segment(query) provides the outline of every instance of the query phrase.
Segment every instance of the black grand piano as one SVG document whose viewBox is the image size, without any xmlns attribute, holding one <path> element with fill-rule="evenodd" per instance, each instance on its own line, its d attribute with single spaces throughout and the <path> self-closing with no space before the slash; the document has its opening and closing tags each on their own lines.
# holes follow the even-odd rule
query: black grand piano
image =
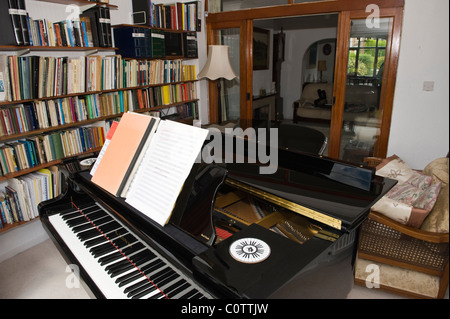
<svg viewBox="0 0 450 319">
<path fill-rule="evenodd" d="M 179 196 L 168 224 L 161 226 L 126 203 L 124 199 L 116 197 L 91 182 L 89 171 L 72 169 L 65 194 L 39 205 L 40 217 L 44 226 L 69 264 L 78 264 L 82 279 L 97 298 L 317 298 L 345 298 L 353 285 L 353 268 L 359 227 L 369 213 L 370 207 L 394 185 L 394 181 L 376 176 L 373 170 L 322 157 L 280 149 L 276 174 L 260 175 L 257 164 L 195 164 Z"/>
</svg>

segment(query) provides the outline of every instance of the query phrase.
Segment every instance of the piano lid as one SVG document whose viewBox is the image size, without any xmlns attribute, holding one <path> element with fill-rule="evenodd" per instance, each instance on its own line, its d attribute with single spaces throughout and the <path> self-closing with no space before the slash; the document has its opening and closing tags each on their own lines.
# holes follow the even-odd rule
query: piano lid
<svg viewBox="0 0 450 319">
<path fill-rule="evenodd" d="M 225 165 L 228 171 L 227 184 L 249 191 L 260 197 L 335 228 L 350 230 L 358 226 L 370 211 L 370 207 L 390 189 L 395 185 L 396 181 L 376 176 L 372 169 L 358 166 L 324 157 L 303 154 L 279 149 L 279 161 L 277 171 L 273 174 L 260 174 L 258 165 L 247 163 L 229 163 Z"/>
</svg>

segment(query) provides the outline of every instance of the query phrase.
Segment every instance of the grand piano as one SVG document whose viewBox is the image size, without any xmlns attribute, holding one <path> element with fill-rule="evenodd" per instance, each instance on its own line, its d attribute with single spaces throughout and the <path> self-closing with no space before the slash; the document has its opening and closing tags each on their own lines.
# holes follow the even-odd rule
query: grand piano
<svg viewBox="0 0 450 319">
<path fill-rule="evenodd" d="M 370 207 L 394 185 L 395 181 L 376 176 L 373 170 L 324 157 L 278 149 L 278 170 L 273 174 L 259 175 L 258 165 L 251 163 L 211 164 L 195 163 L 180 193 L 168 224 L 161 226 L 141 212 L 127 204 L 123 198 L 115 197 L 92 182 L 89 171 L 70 168 L 67 191 L 58 198 L 41 203 L 39 207 L 40 218 L 45 228 L 68 263 L 79 266 L 81 277 L 96 298 L 166 298 L 170 299 L 187 298 L 345 298 L 353 285 L 353 269 L 359 227 L 369 213 Z"/>
</svg>

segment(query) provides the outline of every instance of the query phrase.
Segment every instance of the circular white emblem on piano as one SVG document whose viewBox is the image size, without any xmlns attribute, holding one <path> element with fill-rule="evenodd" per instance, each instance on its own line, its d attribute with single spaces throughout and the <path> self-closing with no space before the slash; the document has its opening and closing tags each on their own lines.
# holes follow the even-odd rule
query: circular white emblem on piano
<svg viewBox="0 0 450 319">
<path fill-rule="evenodd" d="M 240 262 L 247 263 L 256 263 L 261 262 L 268 258 L 271 252 L 270 246 L 263 241 L 258 239 L 252 238 L 244 238 L 237 240 L 230 245 L 229 250 L 230 253 L 233 258 Z"/>
</svg>

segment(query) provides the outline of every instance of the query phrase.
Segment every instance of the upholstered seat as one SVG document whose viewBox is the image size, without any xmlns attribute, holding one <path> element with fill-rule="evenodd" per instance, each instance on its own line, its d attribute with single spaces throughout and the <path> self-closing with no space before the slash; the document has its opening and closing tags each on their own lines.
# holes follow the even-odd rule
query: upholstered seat
<svg viewBox="0 0 450 319">
<path fill-rule="evenodd" d="M 417 226 L 417 220 L 413 221 L 411 225 L 407 225 L 409 221 L 401 219 L 396 221 L 384 211 L 378 212 L 372 211 L 362 226 L 358 246 L 358 254 L 355 267 L 355 283 L 374 289 L 382 289 L 417 298 L 443 298 L 447 290 L 449 277 L 449 204 L 448 181 L 449 177 L 448 157 L 435 160 L 424 169 L 423 173 L 433 178 L 433 183 L 440 183 L 440 192 L 424 220 Z M 378 164 L 382 161 L 371 158 L 372 164 Z M 399 171 L 394 169 L 392 173 L 398 175 Z"/>
</svg>

